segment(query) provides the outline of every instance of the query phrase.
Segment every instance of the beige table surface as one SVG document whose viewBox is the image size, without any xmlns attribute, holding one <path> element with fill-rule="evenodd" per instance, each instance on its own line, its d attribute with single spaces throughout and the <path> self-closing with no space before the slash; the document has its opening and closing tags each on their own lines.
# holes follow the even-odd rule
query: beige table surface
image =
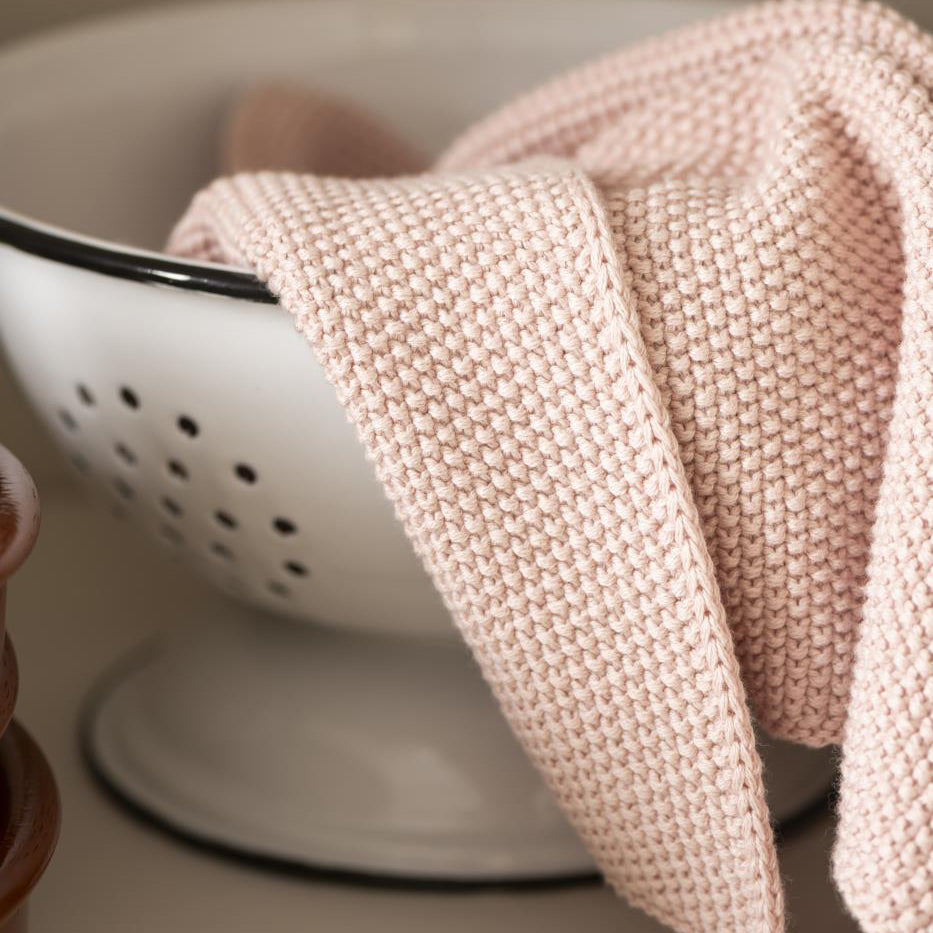
<svg viewBox="0 0 933 933">
<path fill-rule="evenodd" d="M 514 893 L 433 894 L 365 889 L 277 875 L 225 861 L 188 847 L 131 818 L 100 792 L 82 765 L 76 732 L 80 706 L 94 679 L 113 661 L 148 635 L 189 616 L 193 606 L 215 607 L 217 597 L 100 508 L 93 508 L 67 484 L 49 483 L 43 489 L 44 521 L 38 549 L 11 587 L 9 625 L 20 659 L 21 689 L 17 715 L 44 747 L 60 780 L 65 817 L 59 848 L 32 900 L 32 933 L 294 933 L 313 930 L 334 933 L 377 931 L 495 933 L 499 931 L 651 933 L 661 928 L 632 914 L 600 887 Z M 827 879 L 827 853 L 833 830 L 824 815 L 785 845 L 782 853 L 793 930 L 821 933 L 854 931 Z"/>
</svg>

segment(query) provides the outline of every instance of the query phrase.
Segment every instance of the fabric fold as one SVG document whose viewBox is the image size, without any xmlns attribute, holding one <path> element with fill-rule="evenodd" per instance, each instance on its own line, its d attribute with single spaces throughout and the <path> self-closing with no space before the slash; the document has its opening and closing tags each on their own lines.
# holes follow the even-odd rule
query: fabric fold
<svg viewBox="0 0 933 933">
<path fill-rule="evenodd" d="M 791 0 L 764 5 L 637 46 L 560 78 L 468 130 L 427 174 L 402 178 L 345 179 L 273 172 L 222 178 L 198 195 L 172 237 L 172 251 L 251 267 L 281 299 L 327 372 L 413 542 L 518 736 L 614 888 L 682 933 L 775 933 L 783 928 L 782 896 L 750 712 L 772 733 L 811 745 L 844 744 L 835 875 L 848 905 L 868 933 L 915 933 L 933 928 L 933 461 L 933 41 L 890 11 L 851 0 Z"/>
<path fill-rule="evenodd" d="M 657 391 L 598 191 L 572 166 L 551 163 L 479 173 L 362 182 L 269 174 L 239 177 L 208 190 L 172 243 L 178 252 L 217 255 L 256 269 L 291 310 L 354 422 L 407 532 L 445 599 L 513 728 L 611 882 L 628 899 L 681 931 L 774 931 L 781 928 L 782 898 L 752 727 L 714 575 L 665 408 Z"/>
</svg>

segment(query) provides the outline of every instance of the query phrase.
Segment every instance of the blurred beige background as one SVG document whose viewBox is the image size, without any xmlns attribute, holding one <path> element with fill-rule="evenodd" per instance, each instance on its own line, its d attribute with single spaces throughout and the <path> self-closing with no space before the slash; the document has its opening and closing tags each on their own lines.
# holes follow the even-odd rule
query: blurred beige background
<svg viewBox="0 0 933 933">
<path fill-rule="evenodd" d="M 7 41 L 35 32 L 91 16 L 156 6 L 178 5 L 192 0 L 0 0 L 0 41 Z M 889 4 L 903 12 L 925 27 L 933 29 L 933 0 L 888 0 Z M 221 5 L 230 0 L 206 0 Z"/>
<path fill-rule="evenodd" d="M 0 0 L 0 41 L 7 41 L 49 28 L 92 16 L 157 6 L 179 5 L 187 0 Z M 220 3 L 224 0 L 213 0 Z"/>
</svg>

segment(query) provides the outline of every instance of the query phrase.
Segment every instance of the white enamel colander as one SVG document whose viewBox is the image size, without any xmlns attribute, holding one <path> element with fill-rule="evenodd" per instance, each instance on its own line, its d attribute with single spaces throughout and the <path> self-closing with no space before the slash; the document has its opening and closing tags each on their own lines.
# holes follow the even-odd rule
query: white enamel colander
<svg viewBox="0 0 933 933">
<path fill-rule="evenodd" d="M 235 94 L 262 78 L 296 78 L 368 105 L 429 151 L 499 101 L 565 66 L 644 34 L 719 11 L 732 4 L 699 0 L 479 0 L 383 0 L 377 3 L 319 0 L 197 7 L 106 21 L 6 50 L 0 63 L 0 334 L 15 374 L 76 473 L 113 506 L 227 594 L 209 609 L 178 605 L 179 626 L 107 679 L 93 700 L 86 738 L 95 768 L 111 787 L 176 830 L 220 846 L 273 859 L 369 875 L 476 882 L 566 877 L 592 872 L 592 864 L 508 731 L 376 482 L 355 436 L 303 338 L 248 272 L 176 261 L 156 251 L 195 190 L 211 178 L 221 116 Z M 783 819 L 801 810 L 827 787 L 829 757 L 772 742 L 766 753 L 774 813 Z"/>
</svg>

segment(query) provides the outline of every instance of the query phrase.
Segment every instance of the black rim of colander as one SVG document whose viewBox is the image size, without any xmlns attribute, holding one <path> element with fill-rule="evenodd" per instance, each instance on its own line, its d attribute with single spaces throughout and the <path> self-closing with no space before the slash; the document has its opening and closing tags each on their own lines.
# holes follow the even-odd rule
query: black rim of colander
<svg viewBox="0 0 933 933">
<path fill-rule="evenodd" d="M 119 278 L 270 304 L 278 302 L 275 296 L 252 274 L 222 267 L 182 262 L 157 254 L 124 250 L 46 229 L 0 213 L 0 243 L 35 256 Z"/>
</svg>

